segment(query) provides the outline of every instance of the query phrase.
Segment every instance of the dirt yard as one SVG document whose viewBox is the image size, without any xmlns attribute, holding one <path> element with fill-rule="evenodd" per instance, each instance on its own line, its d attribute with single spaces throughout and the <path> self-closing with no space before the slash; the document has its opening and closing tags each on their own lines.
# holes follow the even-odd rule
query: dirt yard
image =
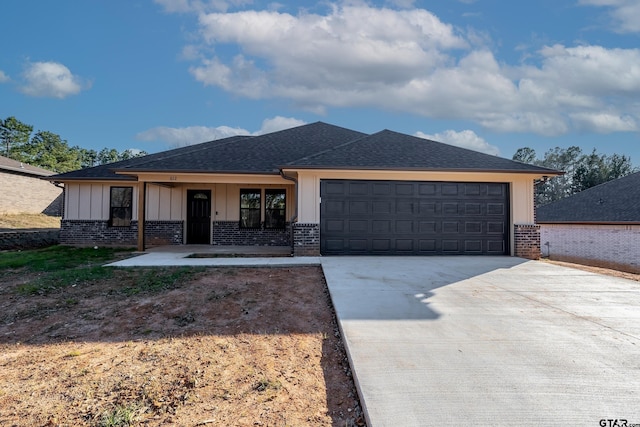
<svg viewBox="0 0 640 427">
<path fill-rule="evenodd" d="M 316 267 L 291 268 L 216 268 L 200 270 L 187 281 L 163 290 L 141 290 L 131 286 L 131 273 L 126 270 L 116 270 L 113 277 L 38 293 L 26 294 L 18 290 L 30 277 L 11 276 L 0 280 L 0 426 L 7 426 L 358 426 L 365 424 L 321 270 Z"/>
</svg>

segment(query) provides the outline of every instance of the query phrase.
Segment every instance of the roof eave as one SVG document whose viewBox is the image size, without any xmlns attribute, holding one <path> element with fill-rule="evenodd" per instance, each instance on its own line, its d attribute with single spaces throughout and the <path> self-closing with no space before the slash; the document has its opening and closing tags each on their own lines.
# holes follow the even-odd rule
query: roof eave
<svg viewBox="0 0 640 427">
<path fill-rule="evenodd" d="M 569 221 L 537 220 L 536 223 L 539 224 L 550 224 L 573 225 L 640 225 L 640 221 L 626 221 L 622 220 L 614 221 L 593 221 L 577 220 Z"/>
<path fill-rule="evenodd" d="M 302 166 L 286 165 L 279 168 L 283 170 L 297 170 L 301 169 L 310 170 L 347 170 L 370 171 L 400 171 L 423 172 L 440 172 L 473 173 L 505 173 L 528 174 L 533 174 L 543 176 L 559 176 L 564 174 L 564 172 L 551 170 L 532 170 L 490 169 L 460 168 L 429 168 L 407 167 L 402 168 L 386 167 L 365 167 L 343 166 Z"/>
<path fill-rule="evenodd" d="M 113 172 L 120 176 L 154 173 L 163 174 L 222 174 L 245 175 L 279 175 L 279 170 L 263 171 L 253 171 L 231 170 L 196 170 L 190 169 L 186 170 L 174 169 L 170 170 L 164 169 L 137 169 L 133 170 L 129 169 L 113 169 Z"/>
</svg>

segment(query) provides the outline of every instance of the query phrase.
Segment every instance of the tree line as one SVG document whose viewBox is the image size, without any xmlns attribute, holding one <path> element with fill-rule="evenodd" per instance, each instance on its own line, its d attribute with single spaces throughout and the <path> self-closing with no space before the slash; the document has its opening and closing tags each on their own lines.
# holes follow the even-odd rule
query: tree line
<svg viewBox="0 0 640 427">
<path fill-rule="evenodd" d="M 585 154 L 579 146 L 571 146 L 565 149 L 557 147 L 547 151 L 542 158 L 538 157 L 534 149 L 527 147 L 519 148 L 513 156 L 513 160 L 544 167 L 564 171 L 564 175 L 555 177 L 538 183 L 535 188 L 535 206 L 541 206 L 614 179 L 623 177 L 639 170 L 633 167 L 630 157 L 624 155 L 614 154 L 610 155 L 598 154 L 595 149 L 591 153 Z"/>
<path fill-rule="evenodd" d="M 95 166 L 146 155 L 144 151 L 125 150 L 121 152 L 113 148 L 104 148 L 98 151 L 77 146 L 71 146 L 57 134 L 47 131 L 39 130 L 33 134 L 33 126 L 22 122 L 12 116 L 0 120 L 0 154 L 12 159 L 59 173 Z"/>
</svg>

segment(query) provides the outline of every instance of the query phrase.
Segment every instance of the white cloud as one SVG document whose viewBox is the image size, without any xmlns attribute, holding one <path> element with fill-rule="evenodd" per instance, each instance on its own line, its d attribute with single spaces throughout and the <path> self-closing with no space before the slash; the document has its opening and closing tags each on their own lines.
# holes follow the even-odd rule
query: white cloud
<svg viewBox="0 0 640 427">
<path fill-rule="evenodd" d="M 579 113 L 571 114 L 571 119 L 575 121 L 580 129 L 601 133 L 621 132 L 630 131 L 635 131 L 639 129 L 637 120 L 627 115 L 625 116 L 621 116 L 617 114 L 610 114 L 606 112 L 600 113 Z"/>
<path fill-rule="evenodd" d="M 259 135 L 269 133 L 300 126 L 306 124 L 305 121 L 293 118 L 289 118 L 280 116 L 275 117 L 270 119 L 265 119 L 262 123 L 261 129 L 253 134 Z"/>
<path fill-rule="evenodd" d="M 430 117 L 471 121 L 495 132 L 532 132 L 543 135 L 556 135 L 595 128 L 599 132 L 637 130 L 640 114 L 636 101 L 640 95 L 640 49 L 611 49 L 600 46 L 547 46 L 527 58 L 525 65 L 511 65 L 498 61 L 492 51 L 485 47 L 492 44 L 487 35 L 469 29 L 463 34 L 425 9 L 398 10 L 373 7 L 362 1 L 333 4 L 325 15 L 301 12 L 296 15 L 269 10 L 251 10 L 234 13 L 199 13 L 199 22 L 202 47 L 189 46 L 190 57 L 197 61 L 189 70 L 195 79 L 205 85 L 218 87 L 236 95 L 253 99 L 287 99 L 300 108 L 320 114 L 330 107 L 371 107 Z M 617 3 L 622 0 L 585 0 Z M 609 120 L 596 119 L 605 113 Z M 210 56 L 211 48 L 216 51 L 218 56 Z"/>
<path fill-rule="evenodd" d="M 225 12 L 231 8 L 240 6 L 252 3 L 252 0 L 153 0 L 158 4 L 162 6 L 166 12 L 171 13 L 203 12 L 210 11 L 214 11 Z"/>
<path fill-rule="evenodd" d="M 500 155 L 499 149 L 495 146 L 491 145 L 473 131 L 469 130 L 464 130 L 459 132 L 452 130 L 446 130 L 446 131 L 432 135 L 421 132 L 416 132 L 414 136 L 440 142 L 489 154 L 494 155 Z"/>
<path fill-rule="evenodd" d="M 161 141 L 173 146 L 184 146 L 239 135 L 260 135 L 290 128 L 306 124 L 304 121 L 293 118 L 289 118 L 277 116 L 270 119 L 266 119 L 262 122 L 262 126 L 258 131 L 252 132 L 242 128 L 236 128 L 225 126 L 214 127 L 194 126 L 178 128 L 166 127 L 157 127 L 141 132 L 136 135 L 136 139 L 143 141 Z"/>
<path fill-rule="evenodd" d="M 592 6 L 607 7 L 611 9 L 609 13 L 613 21 L 612 29 L 616 32 L 627 33 L 631 33 L 640 32 L 640 8 L 640 2 L 637 0 L 580 0 L 579 4 Z"/>
<path fill-rule="evenodd" d="M 225 126 L 216 127 L 194 126 L 177 128 L 165 127 L 157 127 L 141 132 L 136 135 L 136 139 L 143 141 L 162 141 L 174 146 L 184 146 L 224 138 L 237 135 L 247 135 L 251 134 L 247 130 L 240 128 L 233 128 Z"/>
<path fill-rule="evenodd" d="M 3 72 L 4 71 L 0 70 L 0 83 L 4 83 L 10 81 L 10 77 Z"/>
<path fill-rule="evenodd" d="M 415 1 L 416 0 L 388 0 L 388 3 L 397 7 L 407 9 L 414 7 Z"/>
<path fill-rule="evenodd" d="M 64 98 L 68 96 L 77 94 L 85 87 L 90 87 L 88 83 L 84 84 L 82 80 L 77 76 L 73 75 L 69 69 L 62 64 L 54 62 L 36 62 L 29 63 L 22 76 L 24 80 L 24 84 L 21 88 L 22 92 L 30 96 L 45 97 Z"/>
</svg>

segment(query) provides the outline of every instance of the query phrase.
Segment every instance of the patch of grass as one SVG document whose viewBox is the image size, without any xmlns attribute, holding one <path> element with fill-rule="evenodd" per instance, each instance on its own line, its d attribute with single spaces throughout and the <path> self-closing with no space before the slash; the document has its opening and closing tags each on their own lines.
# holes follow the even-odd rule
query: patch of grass
<svg viewBox="0 0 640 427">
<path fill-rule="evenodd" d="M 100 427 L 124 427 L 131 426 L 138 420 L 139 405 L 133 403 L 126 405 L 117 405 L 112 409 L 103 413 L 97 425 Z"/>
<path fill-rule="evenodd" d="M 25 295 L 45 294 L 56 289 L 77 285 L 89 284 L 93 282 L 112 278 L 114 273 L 112 269 L 99 266 L 93 266 L 95 267 L 78 268 L 67 270 L 62 270 L 50 272 L 37 278 L 32 281 L 17 287 L 18 292 Z"/>
<path fill-rule="evenodd" d="M 133 279 L 134 285 L 121 288 L 121 292 L 129 296 L 136 295 L 140 293 L 154 293 L 178 287 L 183 283 L 190 281 L 196 273 L 203 271 L 203 268 L 183 267 L 177 268 L 163 268 L 141 269 L 131 270 L 136 275 Z"/>
<path fill-rule="evenodd" d="M 51 272 L 71 269 L 71 268 L 92 266 L 100 264 L 113 259 L 118 252 L 132 251 L 132 249 L 114 248 L 81 248 L 65 246 L 53 246 L 48 248 L 35 250 L 15 251 L 0 253 L 0 270 L 11 269 L 24 269 L 28 272 Z"/>
<path fill-rule="evenodd" d="M 271 389 L 272 390 L 279 390 L 282 386 L 280 382 L 278 381 L 273 381 L 265 378 L 259 381 L 254 385 L 253 389 L 259 392 L 263 392 Z"/>
</svg>

